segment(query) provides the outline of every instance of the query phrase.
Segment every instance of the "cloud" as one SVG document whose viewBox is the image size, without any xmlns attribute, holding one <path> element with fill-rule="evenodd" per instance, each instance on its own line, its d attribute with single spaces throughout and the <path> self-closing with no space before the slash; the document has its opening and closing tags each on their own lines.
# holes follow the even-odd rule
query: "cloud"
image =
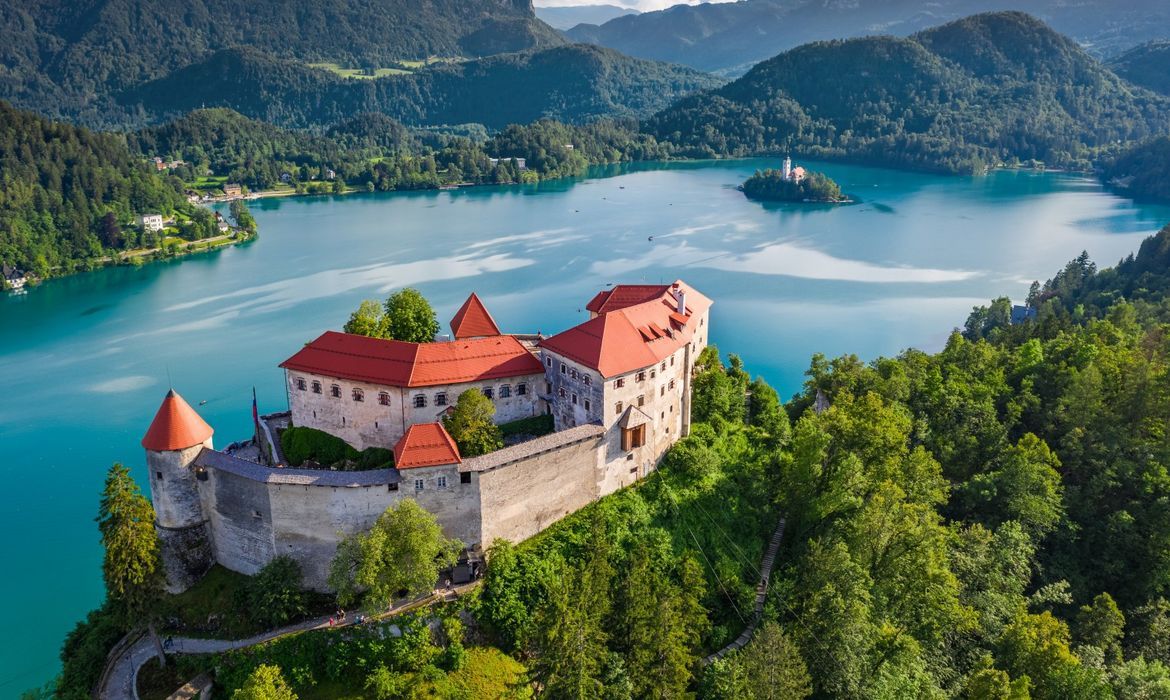
<svg viewBox="0 0 1170 700">
<path fill-rule="evenodd" d="M 132 375 L 117 378 L 98 383 L 90 386 L 88 390 L 93 393 L 109 394 L 133 392 L 156 384 L 157 380 L 148 376 L 142 375 Z"/>
</svg>

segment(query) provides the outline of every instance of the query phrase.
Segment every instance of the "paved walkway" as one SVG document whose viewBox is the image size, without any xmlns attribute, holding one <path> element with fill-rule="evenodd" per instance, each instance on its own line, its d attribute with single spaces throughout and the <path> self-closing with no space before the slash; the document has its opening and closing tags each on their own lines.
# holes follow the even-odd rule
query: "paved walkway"
<svg viewBox="0 0 1170 700">
<path fill-rule="evenodd" d="M 107 669 L 97 695 L 100 700 L 138 700 L 136 689 L 136 679 L 138 671 L 145 662 L 156 657 L 156 649 L 149 635 L 144 636 L 107 661 Z M 357 613 L 348 613 L 345 622 L 330 625 L 330 616 L 323 617 L 269 631 L 246 639 L 236 640 L 227 640 L 184 637 L 173 637 L 169 653 L 186 654 L 206 654 L 223 652 L 257 645 L 290 635 L 312 630 L 327 629 L 356 625 Z M 379 620 L 394 616 L 444 600 L 452 599 L 474 588 L 479 582 L 473 582 L 449 590 L 438 590 L 427 596 L 400 603 L 380 614 L 368 616 L 366 620 Z"/>
<path fill-rule="evenodd" d="M 739 637 L 726 646 L 703 660 L 703 665 L 707 665 L 746 645 L 752 638 L 761 619 L 766 598 L 769 580 L 782 539 L 786 520 L 782 518 L 779 522 L 763 558 L 760 567 L 761 577 L 756 590 L 756 596 L 752 616 L 746 627 Z"/>
</svg>

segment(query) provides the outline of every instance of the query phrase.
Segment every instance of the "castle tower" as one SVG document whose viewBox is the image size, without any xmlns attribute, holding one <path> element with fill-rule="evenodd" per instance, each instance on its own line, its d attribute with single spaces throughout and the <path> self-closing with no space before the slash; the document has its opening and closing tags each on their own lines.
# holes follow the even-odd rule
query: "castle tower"
<svg viewBox="0 0 1170 700">
<path fill-rule="evenodd" d="M 151 497 L 156 516 L 156 529 L 159 534 L 168 590 L 174 593 L 183 591 L 200 578 L 213 563 L 208 524 L 201 502 L 194 462 L 202 450 L 212 448 L 213 429 L 173 389 L 168 392 L 141 443 L 146 451 Z"/>
</svg>

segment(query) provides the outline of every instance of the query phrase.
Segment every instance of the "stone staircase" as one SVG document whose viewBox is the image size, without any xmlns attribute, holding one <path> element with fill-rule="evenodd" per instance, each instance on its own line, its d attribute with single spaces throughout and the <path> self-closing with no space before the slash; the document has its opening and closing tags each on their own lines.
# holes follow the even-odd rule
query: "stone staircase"
<svg viewBox="0 0 1170 700">
<path fill-rule="evenodd" d="M 744 631 L 733 641 L 718 651 L 703 659 L 703 665 L 708 665 L 732 652 L 740 649 L 752 639 L 762 616 L 771 572 L 782 541 L 785 524 L 785 520 L 781 518 L 773 535 L 762 560 L 760 569 L 761 577 L 756 589 L 756 596 L 751 617 Z"/>
</svg>

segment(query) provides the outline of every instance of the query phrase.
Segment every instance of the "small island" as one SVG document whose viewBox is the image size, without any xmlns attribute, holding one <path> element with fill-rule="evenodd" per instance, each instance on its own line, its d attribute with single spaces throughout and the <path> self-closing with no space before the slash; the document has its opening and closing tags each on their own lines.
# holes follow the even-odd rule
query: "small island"
<svg viewBox="0 0 1170 700">
<path fill-rule="evenodd" d="M 769 201 L 840 204 L 853 202 L 850 198 L 842 193 L 837 183 L 823 173 L 811 172 L 800 166 L 793 167 L 791 158 L 786 158 L 781 170 L 772 169 L 759 170 L 738 188 L 750 199 Z"/>
</svg>

